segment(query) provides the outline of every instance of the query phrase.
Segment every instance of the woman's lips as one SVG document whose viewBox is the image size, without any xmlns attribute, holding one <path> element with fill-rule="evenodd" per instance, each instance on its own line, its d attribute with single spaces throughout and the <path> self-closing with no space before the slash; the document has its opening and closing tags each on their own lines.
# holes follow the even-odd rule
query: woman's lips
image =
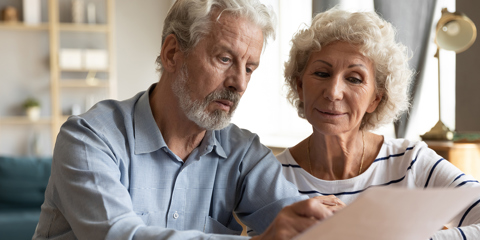
<svg viewBox="0 0 480 240">
<path fill-rule="evenodd" d="M 318 110 L 317 108 L 317 110 L 323 117 L 328 118 L 338 118 L 343 116 L 347 114 L 346 113 L 338 111 L 322 110 Z"/>
</svg>

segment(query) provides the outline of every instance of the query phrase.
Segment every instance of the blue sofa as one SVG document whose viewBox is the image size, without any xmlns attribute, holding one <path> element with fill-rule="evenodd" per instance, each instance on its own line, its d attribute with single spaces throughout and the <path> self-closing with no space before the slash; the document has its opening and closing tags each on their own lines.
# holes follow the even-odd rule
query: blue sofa
<svg viewBox="0 0 480 240">
<path fill-rule="evenodd" d="M 48 181 L 50 175 L 52 158 L 38 158 L 16 157 L 10 157 L 0 156 L 0 239 L 11 240 L 15 240 L 32 239 L 40 214 L 40 207 L 44 200 L 44 194 Z"/>
</svg>

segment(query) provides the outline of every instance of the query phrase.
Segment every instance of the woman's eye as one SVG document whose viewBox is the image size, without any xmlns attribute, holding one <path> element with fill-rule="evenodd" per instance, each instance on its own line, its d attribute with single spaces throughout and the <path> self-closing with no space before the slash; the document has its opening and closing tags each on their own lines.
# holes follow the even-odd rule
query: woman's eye
<svg viewBox="0 0 480 240">
<path fill-rule="evenodd" d="M 315 72 L 315 75 L 319 77 L 324 78 L 329 77 L 329 74 L 325 72 Z"/>
<path fill-rule="evenodd" d="M 363 81 L 360 79 L 354 77 L 350 77 L 348 78 L 347 79 L 347 80 L 353 83 L 358 84 L 362 83 Z"/>
</svg>

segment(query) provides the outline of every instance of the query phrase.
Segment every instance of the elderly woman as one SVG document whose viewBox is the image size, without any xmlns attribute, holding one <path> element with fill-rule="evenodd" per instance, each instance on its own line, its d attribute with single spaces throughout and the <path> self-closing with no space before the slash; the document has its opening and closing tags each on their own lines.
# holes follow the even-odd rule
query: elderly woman
<svg viewBox="0 0 480 240">
<path fill-rule="evenodd" d="M 315 16 L 310 28 L 301 31 L 294 36 L 289 60 L 286 64 L 285 77 L 289 87 L 288 98 L 297 109 L 300 117 L 305 119 L 312 125 L 313 134 L 296 145 L 286 150 L 277 157 L 283 165 L 283 170 L 285 177 L 297 185 L 301 193 L 313 196 L 323 195 L 332 202 L 336 201 L 340 204 L 332 208 L 339 209 L 355 200 L 361 192 L 372 186 L 396 186 L 412 188 L 453 187 L 479 186 L 479 182 L 461 171 L 427 147 L 426 143 L 399 139 L 393 139 L 369 132 L 384 124 L 391 123 L 409 106 L 407 93 L 412 73 L 408 66 L 407 47 L 395 42 L 395 31 L 391 24 L 382 19 L 376 13 L 350 13 L 335 8 Z M 449 229 L 437 232 L 432 239 L 480 239 L 480 205 L 478 201 L 462 212 L 448 225 Z"/>
</svg>

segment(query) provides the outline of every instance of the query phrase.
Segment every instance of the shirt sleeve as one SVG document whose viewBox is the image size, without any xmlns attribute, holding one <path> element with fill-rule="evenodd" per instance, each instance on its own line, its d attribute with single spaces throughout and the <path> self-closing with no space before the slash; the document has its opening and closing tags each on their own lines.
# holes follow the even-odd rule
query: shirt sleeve
<svg viewBox="0 0 480 240">
<path fill-rule="evenodd" d="M 282 173 L 281 165 L 270 150 L 261 144 L 256 134 L 251 144 L 246 152 L 240 170 L 243 176 L 240 180 L 237 189 L 237 194 L 240 198 L 235 211 L 240 220 L 249 227 L 249 236 L 252 232 L 260 234 L 264 232 L 282 208 L 298 201 L 308 199 L 308 196 L 300 195 L 296 186 L 287 180 Z"/>
<path fill-rule="evenodd" d="M 122 161 L 118 161 L 108 142 L 82 119 L 77 118 L 73 120 L 71 118 L 62 128 L 57 138 L 57 142 L 54 153 L 50 183 L 52 187 L 46 190 L 49 198 L 42 207 L 42 211 L 51 209 L 53 216 L 41 215 L 39 224 L 35 239 L 42 239 L 60 237 L 68 235 L 78 239 L 199 239 L 248 239 L 242 236 L 206 234 L 200 231 L 181 231 L 146 225 L 136 214 L 133 210 L 132 204 L 127 187 L 122 184 L 121 180 L 122 176 L 119 165 Z"/>
<path fill-rule="evenodd" d="M 440 156 L 423 144 L 418 153 L 417 160 L 419 164 L 416 169 L 417 180 L 417 184 L 420 187 L 429 188 L 448 187 L 452 188 L 461 187 L 480 187 L 479 182 L 471 176 L 465 174 L 460 170 L 448 161 Z M 451 222 L 445 226 L 449 229 L 439 231 L 430 239 L 435 240 L 467 240 L 480 239 L 480 196 L 477 200 L 459 213 Z"/>
</svg>

